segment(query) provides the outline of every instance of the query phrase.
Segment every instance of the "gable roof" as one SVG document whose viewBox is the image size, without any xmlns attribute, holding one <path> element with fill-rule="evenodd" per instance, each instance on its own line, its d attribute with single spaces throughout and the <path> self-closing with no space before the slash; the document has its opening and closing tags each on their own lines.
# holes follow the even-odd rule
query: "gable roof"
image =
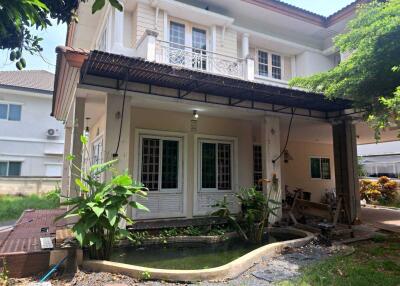
<svg viewBox="0 0 400 286">
<path fill-rule="evenodd" d="M 259 7 L 271 10 L 292 17 L 296 18 L 300 20 L 324 27 L 328 27 L 334 24 L 341 19 L 354 12 L 358 5 L 365 3 L 370 2 L 370 0 L 355 0 L 346 6 L 337 11 L 331 15 L 327 17 L 318 14 L 310 11 L 285 2 L 281 0 L 242 0 L 242 1 L 259 6 Z"/>
<path fill-rule="evenodd" d="M 22 71 L 0 71 L 0 86 L 10 88 L 14 87 L 17 88 L 30 89 L 51 92 L 53 91 L 54 81 L 54 74 L 44 70 L 26 70 Z"/>
</svg>

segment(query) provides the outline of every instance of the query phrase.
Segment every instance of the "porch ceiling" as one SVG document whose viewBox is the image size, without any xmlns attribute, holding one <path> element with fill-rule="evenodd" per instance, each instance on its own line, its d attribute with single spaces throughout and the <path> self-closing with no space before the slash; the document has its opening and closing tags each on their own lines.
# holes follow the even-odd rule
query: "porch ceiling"
<svg viewBox="0 0 400 286">
<path fill-rule="evenodd" d="M 175 67 L 168 65 L 151 62 L 146 61 L 140 58 L 129 57 L 98 51 L 92 51 L 84 63 L 81 69 L 81 78 L 80 83 L 93 85 L 93 81 L 89 78 L 95 76 L 117 80 L 118 85 L 126 80 L 130 82 L 135 82 L 176 89 L 179 91 L 178 98 L 187 99 L 186 96 L 193 92 L 204 94 L 206 103 L 208 94 L 225 98 L 229 98 L 229 105 L 234 106 L 244 101 L 251 102 L 250 108 L 254 107 L 254 103 L 263 103 L 272 105 L 272 110 L 276 105 L 276 111 L 293 108 L 298 108 L 308 110 L 323 112 L 329 118 L 329 112 L 338 112 L 351 108 L 351 101 L 341 99 L 333 100 L 326 100 L 322 94 L 312 93 L 294 89 L 285 88 L 257 83 L 195 71 L 185 68 Z"/>
</svg>

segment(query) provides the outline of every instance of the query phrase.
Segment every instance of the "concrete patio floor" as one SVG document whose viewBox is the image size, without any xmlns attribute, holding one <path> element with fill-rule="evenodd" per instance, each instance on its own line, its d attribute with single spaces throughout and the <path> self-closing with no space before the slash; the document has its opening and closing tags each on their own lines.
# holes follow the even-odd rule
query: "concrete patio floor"
<svg viewBox="0 0 400 286">
<path fill-rule="evenodd" d="M 362 207 L 361 214 L 361 219 L 363 223 L 369 224 L 381 229 L 398 233 L 400 233 L 400 209 L 392 209 L 381 207 L 366 206 Z"/>
</svg>

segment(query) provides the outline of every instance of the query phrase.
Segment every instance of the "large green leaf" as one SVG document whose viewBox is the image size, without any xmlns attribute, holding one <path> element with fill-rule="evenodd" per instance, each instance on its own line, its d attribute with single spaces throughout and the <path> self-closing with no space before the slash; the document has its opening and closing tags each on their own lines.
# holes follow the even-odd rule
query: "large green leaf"
<svg viewBox="0 0 400 286">
<path fill-rule="evenodd" d="M 78 177 L 77 179 L 76 177 L 75 182 L 83 192 L 87 193 L 90 192 L 90 191 L 86 185 L 85 187 L 85 185 Z"/>
<path fill-rule="evenodd" d="M 137 209 L 149 212 L 150 211 L 147 207 L 140 203 L 138 202 L 133 201 L 129 202 L 129 205 L 134 208 Z"/>
<path fill-rule="evenodd" d="M 109 0 L 109 1 L 112 6 L 120 11 L 123 11 L 123 7 L 120 3 L 119 0 Z"/>
<path fill-rule="evenodd" d="M 114 226 L 117 221 L 118 208 L 109 208 L 111 209 L 106 209 L 105 212 L 106 212 L 106 216 L 108 219 L 111 226 Z"/>
<path fill-rule="evenodd" d="M 117 176 L 112 179 L 112 183 L 114 183 L 116 185 L 124 186 L 128 186 L 132 185 L 132 180 L 130 176 L 128 175 L 121 175 Z"/>
<path fill-rule="evenodd" d="M 93 14 L 99 10 L 100 10 L 104 7 L 105 3 L 105 0 L 95 0 L 94 4 L 92 6 L 92 14 Z"/>
</svg>

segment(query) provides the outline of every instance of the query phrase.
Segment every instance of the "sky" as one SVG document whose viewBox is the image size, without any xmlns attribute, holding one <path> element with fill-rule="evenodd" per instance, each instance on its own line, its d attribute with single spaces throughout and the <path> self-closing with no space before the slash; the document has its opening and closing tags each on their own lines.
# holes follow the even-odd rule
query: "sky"
<svg viewBox="0 0 400 286">
<path fill-rule="evenodd" d="M 42 55 L 44 59 L 37 55 L 31 55 L 25 51 L 24 58 L 26 59 L 27 65 L 26 69 L 41 69 L 53 72 L 55 71 L 56 57 L 55 50 L 56 46 L 65 44 L 65 40 L 67 28 L 65 24 L 57 26 L 54 22 L 52 26 L 44 31 L 34 31 L 33 34 L 39 35 L 44 39 L 42 42 L 43 51 Z M 280 0 L 282 1 L 324 16 L 328 16 L 354 1 L 355 0 Z M 16 70 L 15 64 L 10 62 L 8 59 L 8 51 L 0 51 L 0 70 Z"/>
</svg>

